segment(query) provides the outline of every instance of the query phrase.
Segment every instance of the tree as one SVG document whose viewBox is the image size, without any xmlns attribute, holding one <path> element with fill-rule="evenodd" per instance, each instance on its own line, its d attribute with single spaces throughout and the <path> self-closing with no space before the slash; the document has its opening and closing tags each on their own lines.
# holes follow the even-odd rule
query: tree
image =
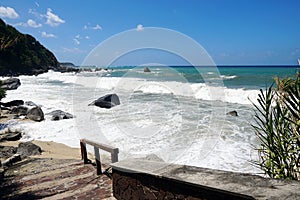
<svg viewBox="0 0 300 200">
<path fill-rule="evenodd" d="M 290 78 L 281 80 L 278 78 L 275 79 L 277 86 L 275 90 L 272 85 L 267 89 L 265 91 L 261 90 L 257 100 L 258 100 L 258 105 L 254 104 L 256 110 L 255 117 L 256 124 L 252 125 L 254 128 L 261 143 L 258 149 L 260 160 L 256 163 L 270 178 L 278 178 L 300 180 L 300 76 L 298 73 L 295 79 Z"/>
</svg>

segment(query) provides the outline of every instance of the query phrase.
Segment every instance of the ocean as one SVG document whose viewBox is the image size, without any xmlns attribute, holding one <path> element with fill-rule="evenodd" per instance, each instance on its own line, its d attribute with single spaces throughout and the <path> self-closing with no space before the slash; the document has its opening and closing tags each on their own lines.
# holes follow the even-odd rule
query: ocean
<svg viewBox="0 0 300 200">
<path fill-rule="evenodd" d="M 84 138 L 118 147 L 120 151 L 119 160 L 135 157 L 144 157 L 150 154 L 155 154 L 167 162 L 232 171 L 251 173 L 262 173 L 252 162 L 258 160 L 257 148 L 259 143 L 251 126 L 254 122 L 254 109 L 252 103 L 256 101 L 260 89 L 264 89 L 272 84 L 276 76 L 281 78 L 294 76 L 299 69 L 295 66 L 280 67 L 254 66 L 192 67 L 184 67 L 148 66 L 151 72 L 147 73 L 143 71 L 145 66 L 125 66 L 121 67 L 110 67 L 97 72 L 61 73 L 52 71 L 36 76 L 19 76 L 22 84 L 17 90 L 7 91 L 7 96 L 2 102 L 18 99 L 26 101 L 32 101 L 41 106 L 47 120 L 40 122 L 11 122 L 11 128 L 23 131 L 23 140 L 38 140 L 60 142 L 72 147 L 79 147 L 79 139 Z M 87 105 L 102 96 L 111 93 L 115 93 L 119 96 L 121 104 L 111 109 L 105 109 Z M 74 119 L 51 121 L 51 117 L 47 113 L 59 109 L 75 115 Z M 225 114 L 233 110 L 237 111 L 238 117 Z"/>
</svg>

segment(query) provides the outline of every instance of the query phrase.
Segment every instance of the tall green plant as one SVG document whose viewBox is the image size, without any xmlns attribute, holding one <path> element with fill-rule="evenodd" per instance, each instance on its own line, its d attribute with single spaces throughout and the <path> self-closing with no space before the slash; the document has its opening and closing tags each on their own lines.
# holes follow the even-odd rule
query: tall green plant
<svg viewBox="0 0 300 200">
<path fill-rule="evenodd" d="M 258 149 L 260 160 L 256 163 L 266 174 L 272 178 L 279 178 L 300 180 L 300 133 L 299 129 L 300 125 L 300 77 L 298 73 L 296 79 L 290 79 L 276 80 L 277 86 L 276 90 L 271 86 L 267 89 L 265 91 L 261 90 L 258 96 L 258 105 L 254 104 L 256 110 L 255 117 L 256 124 L 252 125 L 255 129 L 257 135 L 261 143 Z"/>
</svg>

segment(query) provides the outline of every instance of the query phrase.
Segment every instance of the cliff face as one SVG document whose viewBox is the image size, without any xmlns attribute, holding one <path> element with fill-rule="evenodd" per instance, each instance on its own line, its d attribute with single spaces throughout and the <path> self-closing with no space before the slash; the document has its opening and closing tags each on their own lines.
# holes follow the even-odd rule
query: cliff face
<svg viewBox="0 0 300 200">
<path fill-rule="evenodd" d="M 4 23 L 5 22 L 0 18 L 0 76 L 21 75 L 32 75 L 46 72 L 49 69 L 56 69 L 58 66 L 58 62 L 53 53 L 51 52 L 42 45 L 32 36 L 27 34 L 23 34 L 18 31 L 13 27 Z"/>
</svg>

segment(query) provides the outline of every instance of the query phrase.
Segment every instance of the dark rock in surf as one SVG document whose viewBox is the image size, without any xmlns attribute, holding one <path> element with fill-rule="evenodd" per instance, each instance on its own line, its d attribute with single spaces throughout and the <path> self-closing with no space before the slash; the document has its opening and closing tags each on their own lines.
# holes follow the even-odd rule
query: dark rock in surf
<svg viewBox="0 0 300 200">
<path fill-rule="evenodd" d="M 108 94 L 106 95 L 102 97 L 101 97 L 88 105 L 89 106 L 94 105 L 102 108 L 106 108 L 108 109 L 113 107 L 117 105 L 120 105 L 120 101 L 118 96 L 115 94 Z"/>
<path fill-rule="evenodd" d="M 44 114 L 41 108 L 39 107 L 34 107 L 29 110 L 28 111 L 26 115 L 26 119 L 27 118 L 31 120 L 40 122 L 40 121 L 44 120 Z"/>
<path fill-rule="evenodd" d="M 22 135 L 20 132 L 8 132 L 10 133 L 6 133 L 2 135 L 1 134 L 0 141 L 17 141 L 21 139 Z"/>
<path fill-rule="evenodd" d="M 38 105 L 31 101 L 26 101 L 25 104 L 26 106 L 37 107 Z"/>
<path fill-rule="evenodd" d="M 14 101 L 6 102 L 7 103 L 2 102 L 0 103 L 2 107 L 3 106 L 6 107 L 19 106 L 24 104 L 24 101 L 22 100 L 12 100 Z"/>
<path fill-rule="evenodd" d="M 235 111 L 231 111 L 225 114 L 233 116 L 238 116 L 238 115 L 237 111 L 233 110 Z"/>
<path fill-rule="evenodd" d="M 20 80 L 17 78 L 7 78 L 9 79 L 1 80 L 1 88 L 5 90 L 14 90 L 18 88 L 21 84 Z"/>
<path fill-rule="evenodd" d="M 73 115 L 67 112 L 65 112 L 61 110 L 56 110 L 54 111 L 53 111 L 49 113 L 46 114 L 48 115 L 52 115 L 51 120 L 55 121 L 63 119 L 69 119 L 73 118 Z"/>
<path fill-rule="evenodd" d="M 43 152 L 42 151 L 40 147 L 36 145 L 31 142 L 21 142 L 18 146 L 17 154 L 20 154 L 22 158 L 35 155 L 39 155 Z"/>
<path fill-rule="evenodd" d="M 29 108 L 22 105 L 14 107 L 13 107 L 10 112 L 10 114 L 14 114 L 19 116 L 22 115 L 27 115 L 28 109 Z"/>
<path fill-rule="evenodd" d="M 145 67 L 144 70 L 144 72 L 151 72 L 149 68 L 147 67 Z"/>
</svg>

